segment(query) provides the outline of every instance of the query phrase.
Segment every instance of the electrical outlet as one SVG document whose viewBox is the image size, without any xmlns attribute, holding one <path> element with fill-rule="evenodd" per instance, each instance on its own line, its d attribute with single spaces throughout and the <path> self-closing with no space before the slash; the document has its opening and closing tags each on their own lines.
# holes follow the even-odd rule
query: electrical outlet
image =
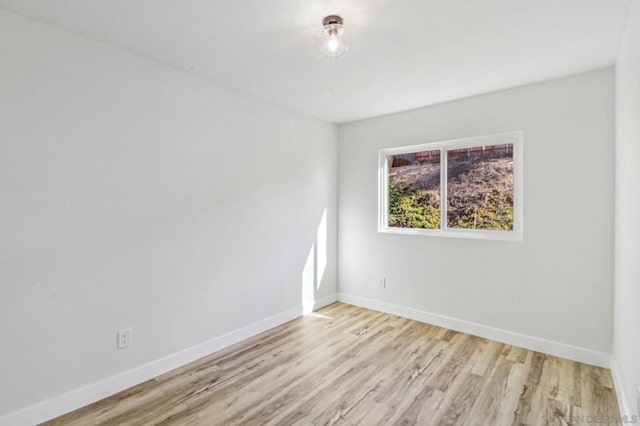
<svg viewBox="0 0 640 426">
<path fill-rule="evenodd" d="M 119 349 L 123 349 L 128 347 L 131 346 L 132 342 L 132 332 L 130 328 L 126 329 L 120 330 L 117 333 L 117 348 Z"/>
<path fill-rule="evenodd" d="M 386 288 L 386 278 L 384 277 L 379 277 L 378 279 L 380 289 L 381 288 Z"/>
</svg>

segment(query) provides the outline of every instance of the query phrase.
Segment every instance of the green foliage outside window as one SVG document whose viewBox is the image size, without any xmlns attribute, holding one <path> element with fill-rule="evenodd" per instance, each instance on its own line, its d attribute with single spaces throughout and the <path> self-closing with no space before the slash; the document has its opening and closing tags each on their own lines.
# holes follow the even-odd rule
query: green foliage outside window
<svg viewBox="0 0 640 426">
<path fill-rule="evenodd" d="M 402 187 L 393 187 L 389 188 L 389 226 L 394 227 L 418 228 L 423 229 L 438 229 L 440 226 L 440 203 L 439 198 L 425 190 L 406 186 Z"/>
<path fill-rule="evenodd" d="M 448 227 L 453 228 L 497 230 L 513 230 L 513 191 L 501 192 L 497 190 L 492 190 L 491 192 L 481 195 L 477 201 L 466 199 L 462 200 L 458 203 L 450 199 L 449 203 L 450 207 L 447 217 Z"/>
</svg>

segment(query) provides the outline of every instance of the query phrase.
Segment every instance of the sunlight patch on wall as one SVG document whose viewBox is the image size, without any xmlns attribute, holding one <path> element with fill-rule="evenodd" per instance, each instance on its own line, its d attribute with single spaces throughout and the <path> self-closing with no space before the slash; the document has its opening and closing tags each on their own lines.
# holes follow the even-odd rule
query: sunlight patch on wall
<svg viewBox="0 0 640 426">
<path fill-rule="evenodd" d="M 317 279 L 316 283 L 318 290 L 323 279 L 327 264 L 327 212 L 325 208 L 319 226 L 317 230 L 317 238 L 316 242 L 317 246 Z"/>
<path fill-rule="evenodd" d="M 327 251 L 327 212 L 325 208 L 316 231 L 316 241 L 312 243 L 302 272 L 302 298 L 303 314 L 307 314 L 313 311 L 315 304 L 315 294 L 322 284 L 327 265 L 328 254 Z"/>
<path fill-rule="evenodd" d="M 313 311 L 314 302 L 315 272 L 315 244 L 312 244 L 302 273 L 302 297 L 303 315 Z"/>
</svg>

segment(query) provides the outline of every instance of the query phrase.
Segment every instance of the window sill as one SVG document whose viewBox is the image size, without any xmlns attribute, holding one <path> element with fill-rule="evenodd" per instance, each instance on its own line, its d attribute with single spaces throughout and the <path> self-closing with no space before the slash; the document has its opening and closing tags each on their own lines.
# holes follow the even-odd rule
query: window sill
<svg viewBox="0 0 640 426">
<path fill-rule="evenodd" d="M 411 228 L 401 228 L 383 227 L 377 231 L 380 233 L 387 234 L 411 235 L 437 237 L 489 240 L 504 241 L 512 241 L 517 242 L 523 240 L 522 232 L 514 231 L 492 231 L 457 229 L 434 230 Z"/>
</svg>

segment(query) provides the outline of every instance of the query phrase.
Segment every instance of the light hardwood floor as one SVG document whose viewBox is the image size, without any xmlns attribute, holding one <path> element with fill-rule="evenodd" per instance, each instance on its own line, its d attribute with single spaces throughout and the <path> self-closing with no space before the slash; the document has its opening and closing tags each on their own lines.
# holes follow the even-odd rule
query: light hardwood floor
<svg viewBox="0 0 640 426">
<path fill-rule="evenodd" d="M 619 413 L 609 370 L 534 352 L 430 325 L 337 302 L 313 314 L 293 321 L 236 345 L 47 423 L 51 425 L 206 425 L 229 424 L 237 425 L 346 424 L 378 425 L 395 424 L 442 425 L 563 425 L 576 423 L 585 424 L 587 415 L 618 417 Z"/>
</svg>

